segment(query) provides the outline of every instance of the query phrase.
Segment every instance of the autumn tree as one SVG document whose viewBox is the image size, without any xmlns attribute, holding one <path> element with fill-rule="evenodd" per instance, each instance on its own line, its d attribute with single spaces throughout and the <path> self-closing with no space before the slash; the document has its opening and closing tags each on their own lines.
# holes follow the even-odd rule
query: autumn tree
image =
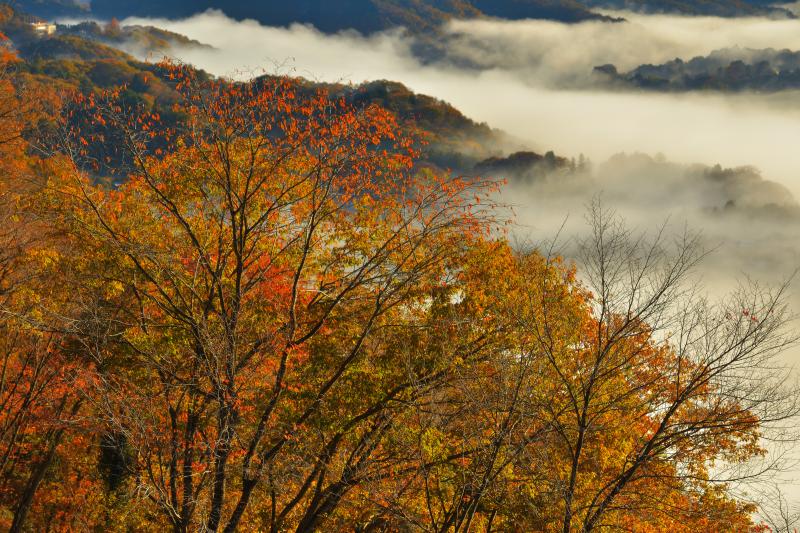
<svg viewBox="0 0 800 533">
<path fill-rule="evenodd" d="M 512 503 L 524 488 L 518 467 L 536 453 L 536 444 L 545 441 L 550 430 L 542 413 L 554 399 L 547 396 L 549 386 L 541 380 L 544 359 L 526 352 L 522 329 L 516 321 L 522 291 L 529 279 L 524 274 L 543 278 L 561 288 L 565 309 L 570 304 L 569 289 L 572 272 L 548 265 L 539 254 L 521 256 L 505 242 L 495 241 L 475 245 L 464 262 L 450 309 L 460 317 L 460 336 L 481 336 L 486 339 L 482 358 L 470 359 L 469 346 L 463 346 L 456 356 L 471 362 L 460 366 L 447 383 L 432 394 L 421 396 L 414 406 L 413 419 L 408 425 L 415 439 L 403 444 L 418 455 L 419 465 L 410 480 L 403 481 L 413 487 L 391 504 L 394 513 L 417 529 L 441 532 L 516 528 L 541 529 L 544 523 L 529 511 L 516 516 Z M 582 307 L 574 302 L 573 312 L 580 312 Z"/>
<path fill-rule="evenodd" d="M 430 296 L 453 276 L 469 241 L 485 232 L 487 213 L 479 204 L 488 186 L 413 167 L 414 147 L 390 114 L 378 108 L 354 109 L 321 93 L 306 96 L 293 80 L 279 78 L 244 84 L 199 80 L 191 69 L 164 64 L 182 98 L 173 111 L 186 118 L 177 128 L 163 128 L 157 115 L 124 106 L 113 93 L 78 101 L 69 117 L 87 128 L 73 129 L 64 146 L 76 166 L 74 186 L 63 196 L 89 261 L 74 278 L 92 321 L 76 321 L 75 330 L 99 367 L 98 389 L 87 391 L 106 421 L 109 432 L 120 436 L 133 452 L 135 481 L 177 532 L 197 528 L 232 531 L 245 521 L 275 530 L 315 530 L 340 507 L 353 487 L 388 474 L 395 459 L 382 456 L 384 440 L 420 383 L 434 384 L 448 373 L 447 352 L 428 351 L 405 367 L 392 358 L 396 332 L 425 318 Z M 125 152 L 125 183 L 114 189 L 94 186 L 88 176 L 105 155 L 92 148 L 113 141 L 112 150 Z"/>
<path fill-rule="evenodd" d="M 518 314 L 525 331 L 532 334 L 525 343 L 549 363 L 541 376 L 556 393 L 546 415 L 556 434 L 545 448 L 547 463 L 554 466 L 544 487 L 558 496 L 562 532 L 636 524 L 637 531 L 684 528 L 740 530 L 748 524 L 752 506 L 732 500 L 725 490 L 734 482 L 764 475 L 777 465 L 759 462 L 754 471 L 746 466 L 764 454 L 763 438 L 793 438 L 783 431 L 799 410 L 796 391 L 786 383 L 788 372 L 774 358 L 796 340 L 788 326 L 783 287 L 772 292 L 748 285 L 717 303 L 710 302 L 688 278 L 703 255 L 695 237 L 679 238 L 671 251 L 663 232 L 652 241 L 632 235 L 618 219 L 595 204 L 590 217 L 592 234 L 580 247 L 585 313 L 574 315 L 565 330 L 563 300 L 537 276 L 530 277 L 529 303 Z"/>
<path fill-rule="evenodd" d="M 797 396 L 776 356 L 794 342 L 780 286 L 774 293 L 750 285 L 714 304 L 700 296 L 700 289 L 685 282 L 704 255 L 693 236 L 678 241 L 671 251 L 662 234 L 651 241 L 631 235 L 618 218 L 610 217 L 597 204 L 590 216 L 592 236 L 581 243 L 581 270 L 548 253 L 515 251 L 501 245 L 491 246 L 490 259 L 464 263 L 458 310 L 470 328 L 482 328 L 492 339 L 486 355 L 474 365 L 460 368 L 457 376 L 433 396 L 421 398 L 412 424 L 417 440 L 405 443 L 419 455 L 420 467 L 390 507 L 399 520 L 383 522 L 430 531 L 502 530 L 583 531 L 618 527 L 641 531 L 755 531 L 753 500 L 738 500 L 730 490 L 738 482 L 768 481 L 782 466 L 779 460 L 765 455 L 764 443 L 776 439 L 787 442 L 796 437 L 788 428 L 797 413 Z"/>
<path fill-rule="evenodd" d="M 58 272 L 52 268 L 60 247 L 59 228 L 40 208 L 47 193 L 48 179 L 55 166 L 38 156 L 30 141 L 33 131 L 46 116 L 50 105 L 57 101 L 55 95 L 26 85 L 18 75 L 18 58 L 4 46 L 0 62 L 0 524 L 11 531 L 21 531 L 27 528 L 71 527 L 75 506 L 79 506 L 87 493 L 69 479 L 83 469 L 78 468 L 64 477 L 54 476 L 53 465 L 65 457 L 65 443 L 76 445 L 82 436 L 71 433 L 83 402 L 75 393 L 74 385 L 81 380 L 82 369 L 65 352 L 65 339 L 40 312 L 42 300 L 58 291 Z M 48 476 L 58 477 L 57 484 L 48 483 Z M 80 456 L 77 445 L 72 457 Z"/>
<path fill-rule="evenodd" d="M 122 30 L 119 20 L 117 18 L 113 18 L 103 27 L 103 32 L 106 36 L 114 38 L 119 37 Z"/>
</svg>

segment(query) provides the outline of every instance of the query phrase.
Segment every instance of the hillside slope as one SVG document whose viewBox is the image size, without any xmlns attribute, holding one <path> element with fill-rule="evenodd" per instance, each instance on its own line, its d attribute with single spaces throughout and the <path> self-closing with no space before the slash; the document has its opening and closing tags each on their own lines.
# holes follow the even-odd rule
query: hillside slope
<svg viewBox="0 0 800 533">
<path fill-rule="evenodd" d="M 190 16 L 208 9 L 218 9 L 237 19 L 251 18 L 264 24 L 283 26 L 295 23 L 311 24 L 327 33 L 353 28 L 366 34 L 402 25 L 416 32 L 425 32 L 452 18 L 494 17 L 511 19 L 540 18 L 572 22 L 593 19 L 606 19 L 576 0 L 338 0 L 334 2 L 327 0 L 295 0 L 290 2 L 273 0 L 254 2 L 247 0 L 92 0 L 90 16 L 106 19 L 132 16 L 177 18 Z M 88 15 L 86 5 L 78 0 L 20 0 L 16 3 L 22 9 L 43 17 L 61 16 L 65 14 L 84 16 Z"/>
<path fill-rule="evenodd" d="M 65 16 L 84 17 L 89 16 L 102 19 L 121 18 L 132 16 L 177 18 L 186 17 L 210 9 L 218 9 L 237 19 L 254 19 L 266 25 L 285 26 L 294 23 L 310 24 L 325 32 L 335 32 L 353 28 L 365 34 L 396 27 L 405 27 L 416 33 L 430 32 L 451 18 L 493 17 L 513 20 L 530 18 L 574 22 L 589 20 L 612 20 L 596 12 L 597 8 L 629 9 L 634 11 L 675 13 L 691 15 L 742 16 L 791 16 L 789 12 L 771 0 L 476 0 L 321 0 L 267 0 L 256 2 L 249 0 L 91 0 L 16 0 L 15 4 L 21 9 L 46 18 Z"/>
<path fill-rule="evenodd" d="M 604 65 L 594 68 L 595 78 L 600 84 L 607 84 L 613 87 L 678 92 L 699 90 L 775 92 L 800 89 L 800 52 L 787 50 L 728 48 L 714 51 L 708 55 L 685 60 L 678 58 L 659 65 L 642 65 L 628 72 L 619 72 L 614 65 Z"/>
<path fill-rule="evenodd" d="M 592 8 L 605 8 L 622 9 L 647 13 L 670 13 L 687 15 L 704 16 L 739 17 L 744 16 L 794 17 L 790 11 L 780 7 L 781 2 L 776 2 L 768 0 L 583 0 L 584 4 Z"/>
<path fill-rule="evenodd" d="M 169 117 L 176 96 L 168 79 L 162 79 L 158 64 L 138 60 L 125 52 L 135 46 L 155 50 L 177 44 L 203 46 L 180 35 L 149 27 L 104 25 L 86 23 L 70 26 L 59 26 L 58 34 L 50 36 L 37 35 L 26 21 L 25 15 L 16 15 L 0 23 L 0 31 L 9 36 L 21 60 L 19 67 L 21 77 L 29 84 L 92 92 L 118 85 L 125 85 L 125 96 L 128 102 L 155 110 L 165 117 Z M 344 98 L 358 107 L 376 103 L 394 112 L 402 122 L 411 122 L 421 130 L 427 142 L 424 148 L 424 163 L 460 171 L 470 171 L 477 161 L 502 154 L 504 149 L 517 149 L 518 145 L 501 132 L 471 120 L 447 103 L 435 98 L 414 93 L 399 82 L 381 80 L 358 85 L 302 83 L 310 91 L 322 89 Z"/>
</svg>

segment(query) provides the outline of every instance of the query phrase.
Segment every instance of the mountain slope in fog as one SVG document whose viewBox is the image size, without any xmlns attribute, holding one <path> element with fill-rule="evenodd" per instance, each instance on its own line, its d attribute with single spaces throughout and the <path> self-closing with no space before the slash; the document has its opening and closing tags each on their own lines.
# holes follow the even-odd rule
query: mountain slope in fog
<svg viewBox="0 0 800 533">
<path fill-rule="evenodd" d="M 63 87 L 68 90 L 95 91 L 120 85 L 126 85 L 125 92 L 130 101 L 158 111 L 167 118 L 176 96 L 168 80 L 161 79 L 158 65 L 151 62 L 140 61 L 130 55 L 130 51 L 159 53 L 173 46 L 204 48 L 202 44 L 175 33 L 144 26 L 100 25 L 90 22 L 73 25 L 60 25 L 57 35 L 47 36 L 38 35 L 20 15 L 0 23 L 0 31 L 9 36 L 22 61 L 19 66 L 22 77 L 29 77 L 31 82 Z M 395 113 L 402 122 L 407 122 L 420 130 L 426 141 L 423 150 L 423 163 L 462 172 L 471 170 L 477 161 L 502 154 L 506 147 L 520 147 L 505 134 L 482 123 L 475 122 L 447 103 L 436 98 L 415 93 L 401 83 L 384 80 L 379 80 L 356 85 L 303 82 L 303 87 L 310 91 L 322 89 L 346 100 L 357 107 L 378 104 Z"/>
<path fill-rule="evenodd" d="M 629 204 L 642 207 L 659 204 L 659 209 L 689 209 L 699 212 L 716 213 L 767 208 L 791 215 L 800 223 L 800 206 L 790 191 L 781 184 L 765 179 L 757 169 L 748 166 L 733 168 L 700 164 L 688 165 L 673 163 L 660 156 L 655 157 L 640 153 L 618 154 L 596 166 L 582 156 L 576 161 L 558 157 L 550 152 L 542 156 L 527 152 L 519 152 L 506 157 L 494 157 L 478 163 L 475 167 L 475 172 L 482 175 L 506 179 L 515 187 L 528 187 L 538 198 L 567 199 L 578 204 L 590 199 L 593 194 L 601 194 L 613 205 Z"/>
<path fill-rule="evenodd" d="M 91 16 L 107 19 L 133 16 L 148 17 L 183 18 L 211 9 L 218 9 L 237 19 L 254 19 L 265 25 L 284 26 L 294 23 L 310 24 L 325 32 L 335 32 L 352 28 L 366 34 L 395 27 L 405 27 L 416 33 L 430 32 L 451 18 L 467 19 L 485 17 L 493 17 L 512 20 L 525 19 L 546 19 L 567 22 L 576 22 L 588 20 L 612 20 L 596 12 L 595 8 L 631 9 L 635 11 L 677 13 L 692 15 L 745 16 L 761 15 L 774 16 L 790 16 L 790 12 L 772 5 L 776 3 L 764 0 L 708 0 L 698 1 L 676 0 L 338 0 L 334 2 L 327 0 L 271 0 L 256 2 L 249 0 L 91 0 L 20 0 L 14 4 L 20 8 L 42 17 L 77 16 Z"/>
<path fill-rule="evenodd" d="M 777 2 L 769 0 L 583 0 L 583 3 L 592 8 L 602 8 L 621 9 L 647 13 L 667 13 L 693 15 L 731 17 L 752 16 L 793 17 L 790 11 L 780 6 L 781 2 Z"/>
<path fill-rule="evenodd" d="M 327 0 L 294 0 L 290 2 L 274 0 L 255 2 L 248 0 L 93 0 L 89 12 L 84 2 L 77 0 L 22 0 L 17 3 L 22 9 L 44 17 L 71 15 L 77 16 L 86 15 L 107 19 L 133 16 L 146 17 L 177 18 L 187 17 L 211 9 L 218 9 L 237 19 L 254 19 L 265 25 L 284 26 L 295 23 L 310 24 L 325 32 L 335 32 L 352 28 L 366 34 L 395 27 L 405 27 L 417 33 L 429 31 L 452 18 L 465 18 L 494 17 L 511 19 L 540 18 L 571 22 L 594 19 L 603 20 L 608 18 L 594 12 L 576 0 L 338 0 L 334 2 Z"/>
<path fill-rule="evenodd" d="M 619 72 L 614 65 L 604 65 L 595 68 L 595 80 L 617 87 L 664 91 L 714 90 L 721 91 L 750 91 L 771 92 L 793 89 L 800 89 L 800 53 L 788 50 L 727 48 L 717 50 L 706 56 L 700 56 L 687 61 L 678 58 L 662 64 L 655 65 L 649 64 L 640 66 L 628 72 Z"/>
<path fill-rule="evenodd" d="M 4 34 L 10 38 L 15 48 L 27 59 L 39 58 L 47 60 L 61 58 L 100 59 L 128 60 L 127 54 L 133 54 L 139 57 L 149 57 L 159 59 L 178 47 L 185 49 L 198 48 L 211 49 L 211 47 L 176 33 L 149 26 L 109 24 L 99 24 L 95 22 L 85 22 L 71 25 L 59 24 L 55 35 L 42 35 L 31 26 L 29 15 L 19 12 L 12 12 L 11 16 L 0 23 L 0 28 Z"/>
</svg>

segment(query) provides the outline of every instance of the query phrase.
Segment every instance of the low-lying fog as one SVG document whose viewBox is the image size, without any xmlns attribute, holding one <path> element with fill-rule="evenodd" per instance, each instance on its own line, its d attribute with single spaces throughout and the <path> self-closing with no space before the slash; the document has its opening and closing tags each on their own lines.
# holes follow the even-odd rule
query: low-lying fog
<svg viewBox="0 0 800 533">
<path fill-rule="evenodd" d="M 483 121 L 519 137 L 534 149 L 551 150 L 570 157 L 583 153 L 599 162 L 618 152 L 662 153 L 675 162 L 721 163 L 725 166 L 755 165 L 770 179 L 782 182 L 800 197 L 800 156 L 797 120 L 800 116 L 800 99 L 795 95 L 752 95 L 625 93 L 594 90 L 590 87 L 592 67 L 610 62 L 625 70 L 646 63 L 659 63 L 678 57 L 689 58 L 729 46 L 800 49 L 800 21 L 790 20 L 696 18 L 623 14 L 630 22 L 621 24 L 590 22 L 572 25 L 546 21 L 499 22 L 489 21 L 455 22 L 447 30 L 445 55 L 432 62 L 419 61 L 412 51 L 414 39 L 398 31 L 366 37 L 351 32 L 328 36 L 306 26 L 283 28 L 264 27 L 253 21 L 236 22 L 217 11 L 178 21 L 134 19 L 125 22 L 156 25 L 212 45 L 215 49 L 175 49 L 175 56 L 216 74 L 242 77 L 262 71 L 292 73 L 324 81 L 399 80 L 415 91 L 443 98 L 475 120 Z"/>
</svg>

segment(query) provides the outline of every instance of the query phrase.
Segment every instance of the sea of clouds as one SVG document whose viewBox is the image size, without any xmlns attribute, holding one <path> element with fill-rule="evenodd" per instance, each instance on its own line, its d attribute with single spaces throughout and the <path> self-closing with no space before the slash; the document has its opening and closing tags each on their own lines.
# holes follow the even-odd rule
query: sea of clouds
<svg viewBox="0 0 800 533">
<path fill-rule="evenodd" d="M 218 75 L 242 78 L 265 71 L 299 75 L 321 81 L 399 80 L 415 91 L 443 98 L 475 120 L 484 121 L 523 140 L 529 147 L 575 157 L 582 153 L 599 162 L 619 152 L 663 153 L 671 160 L 684 163 L 719 163 L 725 166 L 755 165 L 769 178 L 783 183 L 800 197 L 800 154 L 796 121 L 800 118 L 800 101 L 797 94 L 772 95 L 693 93 L 680 94 L 624 93 L 591 88 L 592 67 L 610 62 L 625 70 L 646 63 L 659 63 L 679 57 L 686 59 L 726 47 L 800 49 L 800 20 L 695 18 L 621 13 L 629 22 L 621 24 L 590 22 L 571 25 L 548 21 L 460 21 L 451 23 L 438 43 L 440 55 L 422 60 L 415 53 L 415 39 L 399 30 L 364 37 L 351 31 L 329 36 L 308 26 L 268 27 L 253 21 L 236 21 L 215 10 L 182 20 L 130 19 L 124 23 L 150 24 L 177 32 L 211 45 L 214 49 L 188 48 L 172 50 L 176 57 Z"/>
</svg>

